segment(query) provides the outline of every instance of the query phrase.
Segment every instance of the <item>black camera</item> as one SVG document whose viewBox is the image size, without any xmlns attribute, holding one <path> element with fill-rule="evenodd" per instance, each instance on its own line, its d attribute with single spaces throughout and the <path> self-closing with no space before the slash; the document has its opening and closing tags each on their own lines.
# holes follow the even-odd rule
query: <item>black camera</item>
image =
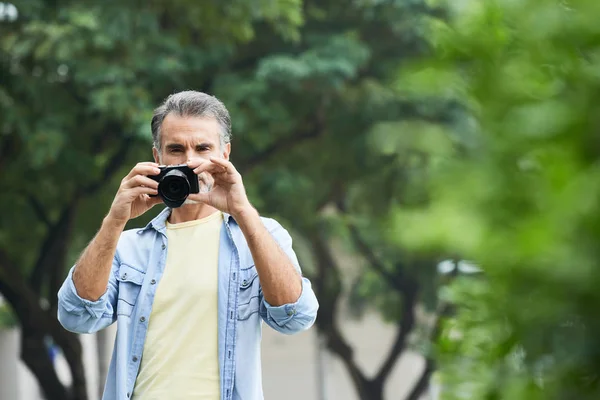
<svg viewBox="0 0 600 400">
<path fill-rule="evenodd" d="M 160 174 L 148 177 L 158 182 L 158 194 L 152 196 L 160 196 L 164 203 L 171 208 L 176 208 L 182 206 L 189 194 L 195 193 L 199 193 L 199 187 L 198 176 L 185 164 L 179 164 L 181 165 L 159 166 Z"/>
</svg>

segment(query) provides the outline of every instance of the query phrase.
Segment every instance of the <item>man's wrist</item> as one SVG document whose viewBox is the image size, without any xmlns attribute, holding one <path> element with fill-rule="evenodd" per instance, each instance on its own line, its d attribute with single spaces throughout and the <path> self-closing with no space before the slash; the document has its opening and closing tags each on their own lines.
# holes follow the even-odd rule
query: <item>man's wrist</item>
<svg viewBox="0 0 600 400">
<path fill-rule="evenodd" d="M 258 211 L 253 207 L 251 203 L 248 202 L 247 204 L 241 207 L 236 210 L 232 210 L 231 214 L 234 218 L 236 221 L 245 219 L 252 218 L 259 216 Z"/>
<path fill-rule="evenodd" d="M 103 227 L 111 231 L 121 231 L 125 228 L 127 221 L 121 221 L 123 220 L 115 219 L 110 213 L 103 219 L 102 226 Z"/>
<path fill-rule="evenodd" d="M 231 214 L 243 232 L 247 235 L 253 235 L 255 230 L 256 229 L 251 228 L 260 222 L 260 216 L 257 210 L 250 204 L 246 206 Z"/>
</svg>

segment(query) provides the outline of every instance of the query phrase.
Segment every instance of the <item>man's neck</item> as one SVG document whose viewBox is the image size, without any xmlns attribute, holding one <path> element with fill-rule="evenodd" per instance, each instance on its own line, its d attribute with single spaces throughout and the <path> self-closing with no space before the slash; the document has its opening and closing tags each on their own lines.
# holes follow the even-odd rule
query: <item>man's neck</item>
<svg viewBox="0 0 600 400">
<path fill-rule="evenodd" d="M 219 210 L 206 204 L 199 203 L 201 204 L 186 204 L 178 208 L 173 209 L 168 219 L 169 223 L 174 224 L 197 220 L 207 217 L 213 214 Z"/>
</svg>

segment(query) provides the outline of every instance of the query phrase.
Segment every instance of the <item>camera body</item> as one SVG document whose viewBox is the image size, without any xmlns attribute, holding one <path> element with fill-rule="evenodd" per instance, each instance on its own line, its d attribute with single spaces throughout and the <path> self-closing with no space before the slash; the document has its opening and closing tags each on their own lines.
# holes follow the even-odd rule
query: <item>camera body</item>
<svg viewBox="0 0 600 400">
<path fill-rule="evenodd" d="M 158 182 L 158 194 L 153 196 L 159 196 L 168 207 L 173 208 L 177 208 L 183 205 L 189 194 L 199 193 L 199 187 L 198 176 L 186 164 L 159 166 L 160 174 L 148 177 Z"/>
</svg>

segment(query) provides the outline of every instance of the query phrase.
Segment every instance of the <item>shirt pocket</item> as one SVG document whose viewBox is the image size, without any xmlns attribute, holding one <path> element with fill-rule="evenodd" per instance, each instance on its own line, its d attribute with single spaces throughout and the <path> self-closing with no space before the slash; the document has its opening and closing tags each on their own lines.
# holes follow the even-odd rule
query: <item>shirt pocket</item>
<svg viewBox="0 0 600 400">
<path fill-rule="evenodd" d="M 240 271 L 240 280 L 238 304 L 238 320 L 243 321 L 247 320 L 259 311 L 259 297 L 260 287 L 257 270 L 254 265 Z"/>
<path fill-rule="evenodd" d="M 126 264 L 121 264 L 119 271 L 119 274 L 116 278 L 118 282 L 118 294 L 117 315 L 131 316 L 141 290 L 142 285 L 146 274 Z"/>
</svg>

